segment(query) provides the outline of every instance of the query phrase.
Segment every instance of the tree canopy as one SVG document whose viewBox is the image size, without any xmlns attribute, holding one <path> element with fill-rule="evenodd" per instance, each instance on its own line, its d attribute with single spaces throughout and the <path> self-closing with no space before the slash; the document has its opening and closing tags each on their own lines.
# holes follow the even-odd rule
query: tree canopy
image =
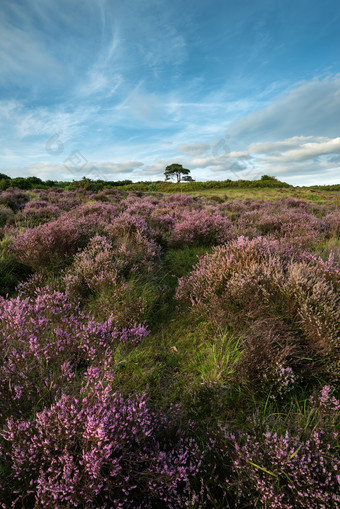
<svg viewBox="0 0 340 509">
<path fill-rule="evenodd" d="M 189 177 L 190 170 L 188 169 L 182 168 L 184 167 L 180 164 L 175 163 L 166 167 L 164 174 L 165 174 L 165 178 L 168 182 L 171 178 L 176 178 L 177 183 L 181 182 L 181 180 L 186 181 L 193 181 L 192 177 L 190 175 Z"/>
</svg>

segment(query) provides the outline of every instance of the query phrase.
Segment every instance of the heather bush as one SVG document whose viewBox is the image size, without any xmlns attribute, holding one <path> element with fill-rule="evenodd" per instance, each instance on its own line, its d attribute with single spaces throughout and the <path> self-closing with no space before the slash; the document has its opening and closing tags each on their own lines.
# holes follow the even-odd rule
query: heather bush
<svg viewBox="0 0 340 509">
<path fill-rule="evenodd" d="M 62 210 L 66 212 L 70 211 L 80 205 L 81 205 L 82 201 L 81 198 L 77 198 L 74 193 L 66 192 L 62 192 L 62 194 L 58 194 L 58 193 L 49 195 L 49 201 L 53 204 L 57 206 Z"/>
<path fill-rule="evenodd" d="M 169 245 L 177 247 L 185 247 L 194 243 L 194 242 L 203 245 L 214 245 L 224 243 L 230 240 L 233 236 L 231 222 L 225 217 L 218 215 L 214 215 L 211 211 L 206 210 L 202 211 L 192 211 L 182 215 L 181 219 L 177 221 L 171 233 L 169 240 Z"/>
<path fill-rule="evenodd" d="M 232 432 L 226 428 L 222 429 L 220 435 L 220 460 L 229 473 L 221 481 L 220 488 L 233 499 L 236 507 L 253 507 L 275 509 L 311 508 L 316 509 L 335 509 L 340 502 L 340 491 L 338 470 L 340 465 L 339 458 L 338 436 L 334 428 L 334 419 L 340 407 L 339 402 L 330 395 L 329 387 L 325 386 L 316 402 L 311 402 L 307 417 L 300 422 L 291 423 L 291 428 L 283 432 L 273 426 L 264 430 L 260 422 L 255 421 L 252 433 Z M 324 427 L 320 426 L 325 418 L 333 425 Z M 220 466 L 220 473 L 224 468 Z"/>
<path fill-rule="evenodd" d="M 152 213 L 158 204 L 158 200 L 145 198 L 137 200 L 135 199 L 127 198 L 121 203 L 124 204 L 124 212 L 132 216 L 138 216 L 143 218 L 146 222 L 148 218 Z"/>
<path fill-rule="evenodd" d="M 67 215 L 62 215 L 57 219 L 48 223 L 31 228 L 17 235 L 13 239 L 11 248 L 19 260 L 32 268 L 36 271 L 55 271 L 68 264 L 79 249 L 85 247 L 90 238 L 96 234 L 97 224 L 93 224 L 84 217 L 77 218 L 75 219 Z"/>
<path fill-rule="evenodd" d="M 54 205 L 49 204 L 47 201 L 39 200 L 31 201 L 26 203 L 22 211 L 17 214 L 16 219 L 16 224 L 23 224 L 26 226 L 32 227 L 49 221 L 58 217 L 62 212 L 60 208 Z"/>
<path fill-rule="evenodd" d="M 331 262 L 324 262 L 308 255 L 294 255 L 278 244 L 260 237 L 252 240 L 241 237 L 227 246 L 214 248 L 213 252 L 200 259 L 193 271 L 187 278 L 180 279 L 176 298 L 186 303 L 197 313 L 206 317 L 219 326 L 233 326 L 240 330 L 246 330 L 254 320 L 266 319 L 275 316 L 286 324 L 294 338 L 301 358 L 318 357 L 323 370 L 330 376 L 336 377 L 338 371 L 337 356 L 339 345 L 338 329 L 340 320 L 339 271 Z"/>
<path fill-rule="evenodd" d="M 116 254 L 116 266 L 120 272 L 126 275 L 131 271 L 143 270 L 150 271 L 153 269 L 153 263 L 158 257 L 160 253 L 160 248 L 154 238 L 154 232 L 148 226 L 143 218 L 136 216 L 132 216 L 126 213 L 122 213 L 111 224 L 106 227 L 106 234 L 112 243 Z"/>
<path fill-rule="evenodd" d="M 340 363 L 339 359 L 340 347 L 339 333 L 340 317 L 340 285 L 339 270 L 328 267 L 328 272 L 332 272 L 333 280 L 321 270 L 317 270 L 319 266 L 306 262 L 294 263 L 289 265 L 282 289 L 286 306 L 294 319 L 295 324 L 302 332 L 309 353 L 320 356 L 324 359 L 323 364 L 324 368 L 332 378 L 340 378 Z"/>
<path fill-rule="evenodd" d="M 43 270 L 54 270 L 58 269 L 70 259 L 76 252 L 80 243 L 79 232 L 76 225 L 72 222 L 68 220 L 63 221 L 58 220 L 29 229 L 13 238 L 12 250 L 20 261 L 28 265 L 36 271 Z"/>
<path fill-rule="evenodd" d="M 241 214 L 237 224 L 239 234 L 254 237 L 261 235 L 267 235 L 274 239 L 279 239 L 282 241 L 286 241 L 300 249 L 307 248 L 315 245 L 323 239 L 327 232 L 327 224 L 323 221 L 317 218 L 311 213 L 298 209 L 287 209 L 275 207 L 272 203 L 268 204 L 266 203 L 261 207 L 256 210 L 246 211 Z"/>
<path fill-rule="evenodd" d="M 155 238 L 158 243 L 163 247 L 167 247 L 171 233 L 176 224 L 176 220 L 175 215 L 170 210 L 165 208 L 160 207 L 154 209 L 151 214 L 148 220 L 148 223 L 154 233 Z"/>
<path fill-rule="evenodd" d="M 184 194 L 175 194 L 169 195 L 164 197 L 164 203 L 172 208 L 179 209 L 183 209 L 184 207 L 187 211 L 198 210 L 203 209 L 203 204 L 198 200 L 194 197 Z"/>
<path fill-rule="evenodd" d="M 6 225 L 9 221 L 10 220 L 14 217 L 14 213 L 12 209 L 3 205 L 1 206 L 0 207 L 0 227 L 2 227 Z"/>
<path fill-rule="evenodd" d="M 117 279 L 118 272 L 115 266 L 114 261 L 115 257 L 112 245 L 106 237 L 94 236 L 89 242 L 86 248 L 75 255 L 73 262 L 65 274 L 64 279 L 66 286 L 66 290 L 67 294 L 77 299 L 87 295 L 91 292 L 93 293 L 108 286 Z"/>
<path fill-rule="evenodd" d="M 32 506 L 57 507 L 105 507 L 130 508 L 185 507 L 195 495 L 190 486 L 199 474 L 202 459 L 196 442 L 181 432 L 176 423 L 176 412 L 169 415 L 157 414 L 149 410 L 143 395 L 127 399 L 113 392 L 111 384 L 112 376 L 103 377 L 98 369 L 90 368 L 87 373 L 78 398 L 63 393 L 50 407 L 38 412 L 32 421 L 8 419 L 4 430 L 1 434 L 3 445 L 1 449 L 2 462 L 7 462 L 8 468 L 7 486 L 3 486 L 3 499 Z"/>
<path fill-rule="evenodd" d="M 325 222 L 328 226 L 330 234 L 330 236 L 336 237 L 340 238 L 340 212 L 336 211 L 332 213 L 327 215 L 324 219 Z"/>
<path fill-rule="evenodd" d="M 85 204 L 75 208 L 67 216 L 76 219 L 82 219 L 86 218 L 87 221 L 97 227 L 102 226 L 109 224 L 117 217 L 118 213 L 118 208 L 112 204 L 108 203 L 94 202 L 96 203 Z"/>
<path fill-rule="evenodd" d="M 29 201 L 29 195 L 25 192 L 14 188 L 10 188 L 5 191 L 0 192 L 0 205 L 4 205 L 9 208 L 16 212 L 24 207 L 25 203 Z"/>
<path fill-rule="evenodd" d="M 245 309 L 259 303 L 258 298 L 262 291 L 263 284 L 271 294 L 273 283 L 271 276 L 273 272 L 278 280 L 283 277 L 283 267 L 280 259 L 276 252 L 276 244 L 263 238 L 251 239 L 240 237 L 226 246 L 214 247 L 212 253 L 205 256 L 199 260 L 191 274 L 186 278 L 181 278 L 178 285 L 177 298 L 191 305 L 195 311 L 206 316 L 218 325 L 222 326 L 229 320 L 238 322 L 237 307 L 242 304 L 241 314 L 246 318 Z"/>
<path fill-rule="evenodd" d="M 75 256 L 72 264 L 66 272 L 63 278 L 67 294 L 76 302 L 91 297 L 95 297 L 99 299 L 100 305 L 100 316 L 113 316 L 117 324 L 121 327 L 132 326 L 134 323 L 143 321 L 144 305 L 142 298 L 136 296 L 133 287 L 129 282 L 123 281 L 120 277 L 120 273 L 126 269 L 126 265 L 122 265 L 122 261 L 118 253 L 118 260 L 116 260 L 117 254 L 107 237 L 96 236 L 92 238 L 86 248 Z"/>
<path fill-rule="evenodd" d="M 35 298 L 24 298 L 0 299 L 0 339 L 1 343 L 0 384 L 0 411 L 5 417 L 9 409 L 12 414 L 24 415 L 38 405 L 46 404 L 65 386 L 89 365 L 99 365 L 112 357 L 115 349 L 119 343 L 132 344 L 139 343 L 148 333 L 144 326 L 136 323 L 129 328 L 119 328 L 113 316 L 103 322 L 95 321 L 90 314 L 85 314 L 65 295 L 59 292 L 48 293 L 48 287 L 41 291 L 36 290 Z"/>
<path fill-rule="evenodd" d="M 277 318 L 257 319 L 245 332 L 241 342 L 242 348 L 242 354 L 237 366 L 233 377 L 236 382 L 238 381 L 242 384 L 246 383 L 249 388 L 255 393 L 259 395 L 266 396 L 270 393 L 270 398 L 273 399 L 284 397 L 294 388 L 299 380 L 296 370 L 301 371 L 301 367 L 296 360 L 300 352 L 294 336 L 287 326 Z"/>
</svg>

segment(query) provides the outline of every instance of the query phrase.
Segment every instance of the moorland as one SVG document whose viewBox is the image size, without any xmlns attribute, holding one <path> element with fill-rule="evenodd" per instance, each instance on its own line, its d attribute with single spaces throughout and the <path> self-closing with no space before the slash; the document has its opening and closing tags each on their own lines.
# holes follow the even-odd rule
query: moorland
<svg viewBox="0 0 340 509">
<path fill-rule="evenodd" d="M 340 186 L 293 187 L 277 181 L 169 184 L 165 183 L 110 183 L 83 181 L 68 183 L 44 182 L 32 179 L 0 179 L 0 501 L 3 508 L 205 508 L 328 509 L 340 507 L 338 428 L 339 402 L 340 244 Z"/>
</svg>

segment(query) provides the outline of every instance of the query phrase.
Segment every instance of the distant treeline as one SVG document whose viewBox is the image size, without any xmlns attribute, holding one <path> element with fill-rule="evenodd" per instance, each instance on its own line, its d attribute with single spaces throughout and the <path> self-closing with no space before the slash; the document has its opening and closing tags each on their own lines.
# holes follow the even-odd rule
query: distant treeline
<svg viewBox="0 0 340 509">
<path fill-rule="evenodd" d="M 236 188 L 285 188 L 294 187 L 273 177 L 262 176 L 260 180 L 241 180 L 233 181 L 229 179 L 220 181 L 192 182 L 175 183 L 160 181 L 155 182 L 151 181 L 133 182 L 129 180 L 114 181 L 92 180 L 85 177 L 78 181 L 66 182 L 62 181 L 50 180 L 44 181 L 36 176 L 24 177 L 18 177 L 12 178 L 0 172 L 0 191 L 15 187 L 23 190 L 51 188 L 60 188 L 68 190 L 73 190 L 82 189 L 94 191 L 99 191 L 109 188 L 120 188 L 126 191 L 159 192 L 170 193 L 200 191 L 211 189 Z M 309 186 L 316 190 L 335 191 L 340 191 L 340 184 L 333 184 L 335 185 Z"/>
</svg>

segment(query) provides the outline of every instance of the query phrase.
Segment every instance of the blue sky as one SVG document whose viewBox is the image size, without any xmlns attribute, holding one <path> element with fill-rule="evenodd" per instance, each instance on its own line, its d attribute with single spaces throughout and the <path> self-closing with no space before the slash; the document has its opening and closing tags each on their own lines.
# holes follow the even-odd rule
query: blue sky
<svg viewBox="0 0 340 509">
<path fill-rule="evenodd" d="M 182 163 L 196 180 L 253 179 L 266 173 L 296 185 L 340 183 L 340 5 L 338 0 L 209 0 L 12 0 L 0 0 L 0 171 L 11 176 L 35 175 L 45 179 L 72 180 L 86 175 L 91 178 L 145 180 L 163 180 L 165 167 L 174 162 Z"/>
</svg>

